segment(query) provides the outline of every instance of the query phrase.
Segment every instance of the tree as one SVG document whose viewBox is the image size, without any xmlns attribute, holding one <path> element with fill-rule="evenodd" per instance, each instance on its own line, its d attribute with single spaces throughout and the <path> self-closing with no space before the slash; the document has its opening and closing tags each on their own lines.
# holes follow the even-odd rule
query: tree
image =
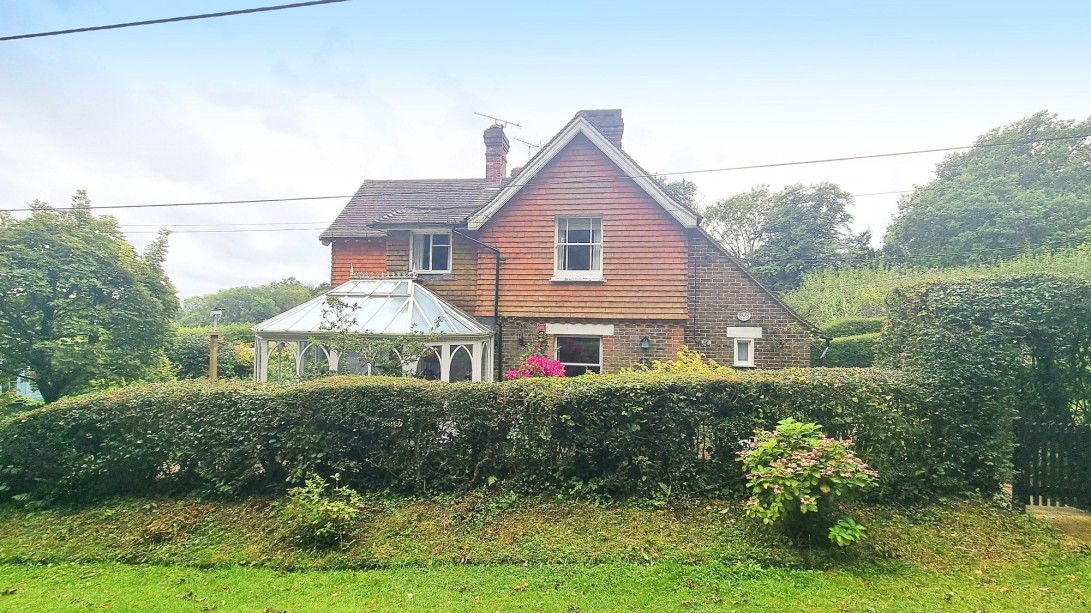
<svg viewBox="0 0 1091 613">
<path fill-rule="evenodd" d="M 766 185 L 722 200 L 709 207 L 705 217 L 706 227 L 734 254 L 752 266 L 753 272 L 772 289 L 783 291 L 798 287 L 805 272 L 831 266 L 844 266 L 861 260 L 869 254 L 870 231 L 855 235 L 850 228 L 853 218 L 849 210 L 855 204 L 851 195 L 833 183 L 820 183 L 808 186 L 797 184 L 772 193 Z"/>
<path fill-rule="evenodd" d="M 169 336 L 178 305 L 174 289 L 162 268 L 167 248 L 167 234 L 164 230 L 140 256 L 124 238 L 113 217 L 94 217 L 86 192 L 78 191 L 72 200 L 72 209 L 55 209 L 40 201 L 33 202 L 31 215 L 26 219 L 0 218 L 0 372 L 10 375 L 22 373 L 38 387 L 46 403 L 89 389 L 93 382 L 117 382 L 134 379 L 163 364 L 161 348 Z"/>
<path fill-rule="evenodd" d="M 308 285 L 293 277 L 260 286 L 248 286 L 225 289 L 215 293 L 187 298 L 183 303 L 179 321 L 185 326 L 203 326 L 209 324 L 209 312 L 214 308 L 222 308 L 224 312 L 221 319 L 221 323 L 253 323 L 265 320 L 305 302 L 329 289 L 329 284 Z"/>
<path fill-rule="evenodd" d="M 1079 123 L 1060 119 L 1044 110 L 1028 118 L 991 131 L 976 140 L 973 149 L 950 155 L 937 166 L 935 180 L 901 199 L 897 216 L 885 235 L 885 248 L 892 256 L 908 258 L 916 265 L 949 266 L 1016 257 L 1022 252 L 1043 248 L 1056 249 L 1081 243 L 1091 237 L 1091 119 Z"/>
<path fill-rule="evenodd" d="M 719 200 L 705 210 L 706 227 L 727 249 L 735 257 L 744 258 L 764 243 L 765 237 L 764 226 L 775 203 L 772 193 L 767 185 L 762 185 L 747 192 Z"/>
<path fill-rule="evenodd" d="M 673 181 L 669 181 L 665 176 L 659 175 L 654 175 L 652 177 L 669 196 L 678 203 L 693 209 L 697 207 L 698 188 L 694 182 L 683 179 Z"/>
</svg>

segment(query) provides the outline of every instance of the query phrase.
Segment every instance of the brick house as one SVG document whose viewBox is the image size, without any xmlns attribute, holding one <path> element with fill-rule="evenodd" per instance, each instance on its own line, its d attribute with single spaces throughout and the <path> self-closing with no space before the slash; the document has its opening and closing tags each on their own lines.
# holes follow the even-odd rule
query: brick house
<svg viewBox="0 0 1091 613">
<path fill-rule="evenodd" d="M 366 180 L 320 239 L 332 247 L 331 280 L 335 287 L 353 277 L 414 274 L 418 283 L 495 332 L 495 357 L 501 370 L 516 368 L 530 348 L 540 341 L 546 353 L 565 363 L 567 373 L 614 372 L 635 362 L 671 359 L 684 344 L 722 363 L 741 367 L 773 368 L 808 365 L 812 325 L 798 316 L 700 228 L 700 214 L 670 197 L 622 148 L 623 122 L 620 110 L 581 111 L 522 167 L 507 171 L 508 140 L 501 125 L 490 126 L 484 133 L 486 169 L 484 178 L 420 180 Z"/>
</svg>

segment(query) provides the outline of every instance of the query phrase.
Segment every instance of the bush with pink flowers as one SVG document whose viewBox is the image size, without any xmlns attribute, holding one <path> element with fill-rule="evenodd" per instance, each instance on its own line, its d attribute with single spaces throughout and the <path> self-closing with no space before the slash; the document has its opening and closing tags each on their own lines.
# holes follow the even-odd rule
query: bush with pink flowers
<svg viewBox="0 0 1091 613">
<path fill-rule="evenodd" d="M 540 355 L 530 355 L 526 359 L 521 367 L 515 370 L 510 370 L 506 372 L 506 379 L 511 380 L 525 378 L 550 377 L 563 377 L 565 373 L 563 364 L 556 360 Z"/>
<path fill-rule="evenodd" d="M 773 431 L 759 431 L 738 454 L 746 472 L 747 485 L 752 494 L 745 507 L 747 515 L 777 526 L 791 538 L 812 537 L 816 532 L 827 530 L 829 539 L 840 546 L 848 545 L 863 536 L 864 529 L 849 518 L 833 523 L 832 511 L 837 500 L 876 485 L 878 474 L 852 453 L 852 441 L 825 437 L 817 423 L 801 423 L 790 418 L 780 421 Z"/>
</svg>

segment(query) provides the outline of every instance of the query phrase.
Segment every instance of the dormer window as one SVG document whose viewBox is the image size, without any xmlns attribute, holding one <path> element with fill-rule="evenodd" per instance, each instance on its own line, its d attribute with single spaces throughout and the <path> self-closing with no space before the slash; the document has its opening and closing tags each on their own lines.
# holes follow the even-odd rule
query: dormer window
<svg viewBox="0 0 1091 613">
<path fill-rule="evenodd" d="M 556 240 L 554 280 L 603 280 L 602 264 L 602 217 L 557 217 L 556 222 Z"/>
<path fill-rule="evenodd" d="M 411 237 L 411 266 L 413 271 L 420 272 L 446 273 L 450 272 L 451 256 L 451 232 L 412 232 Z"/>
</svg>

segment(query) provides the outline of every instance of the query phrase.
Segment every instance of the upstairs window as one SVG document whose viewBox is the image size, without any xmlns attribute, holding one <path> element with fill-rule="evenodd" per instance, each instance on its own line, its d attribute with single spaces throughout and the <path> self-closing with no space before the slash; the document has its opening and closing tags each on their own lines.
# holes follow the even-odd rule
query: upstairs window
<svg viewBox="0 0 1091 613">
<path fill-rule="evenodd" d="M 580 337 L 558 336 L 556 340 L 556 359 L 563 364 L 566 377 L 578 376 L 588 372 L 601 373 L 601 351 L 602 339 L 598 337 Z"/>
<path fill-rule="evenodd" d="M 602 279 L 602 219 L 598 217 L 557 217 L 556 238 L 555 279 Z"/>
<path fill-rule="evenodd" d="M 451 252 L 451 234 L 447 232 L 437 232 L 433 233 L 411 233 L 411 265 L 413 271 L 422 272 L 450 272 Z"/>
</svg>

